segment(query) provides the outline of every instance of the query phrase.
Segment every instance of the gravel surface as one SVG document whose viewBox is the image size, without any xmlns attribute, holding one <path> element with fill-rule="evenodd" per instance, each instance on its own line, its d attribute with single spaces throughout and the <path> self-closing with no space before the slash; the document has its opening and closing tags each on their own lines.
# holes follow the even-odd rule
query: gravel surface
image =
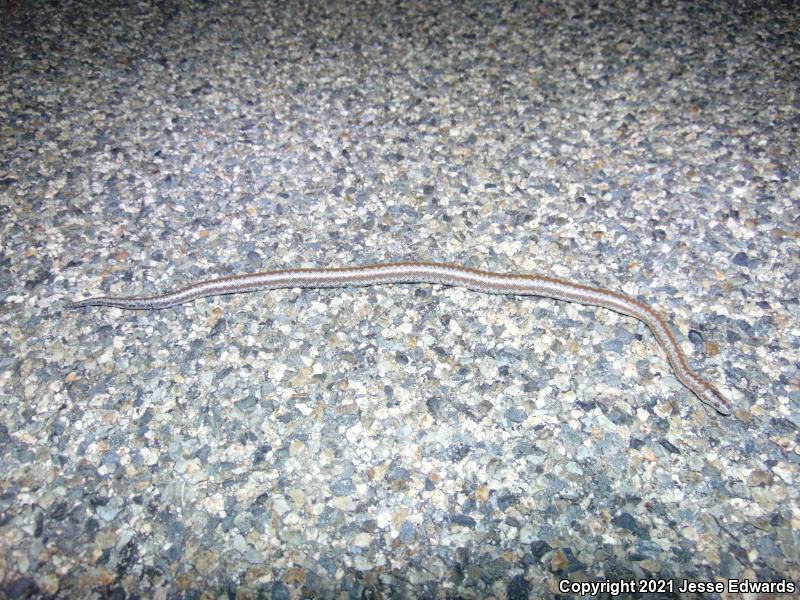
<svg viewBox="0 0 800 600">
<path fill-rule="evenodd" d="M 722 582 L 727 597 L 736 581 L 772 582 L 775 594 L 800 580 L 800 362 L 800 136 L 800 11 L 789 2 L 384 2 L 40 2 L 0 4 L 0 543 L 1 598 L 508 598 L 579 597 L 563 582 L 642 583 L 646 598 L 672 598 L 686 582 Z M 163 311 L 66 310 L 65 302 L 95 294 L 148 295 L 214 276 L 286 267 L 335 266 L 399 260 L 436 260 L 496 271 L 543 273 L 626 292 L 665 314 L 690 361 L 736 404 L 732 417 L 717 416 L 680 385 L 645 326 L 613 312 L 545 299 L 489 296 L 431 285 L 265 292 L 207 299 Z"/>
</svg>

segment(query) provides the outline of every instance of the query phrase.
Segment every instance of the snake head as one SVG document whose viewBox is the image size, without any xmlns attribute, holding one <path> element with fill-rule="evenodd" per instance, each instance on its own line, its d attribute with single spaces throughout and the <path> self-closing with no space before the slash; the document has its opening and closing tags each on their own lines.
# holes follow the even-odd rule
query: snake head
<svg viewBox="0 0 800 600">
<path fill-rule="evenodd" d="M 709 383 L 703 382 L 702 390 L 697 395 L 701 401 L 715 409 L 719 413 L 726 416 L 730 415 L 732 412 L 732 405 L 722 394 L 722 393 Z"/>
</svg>

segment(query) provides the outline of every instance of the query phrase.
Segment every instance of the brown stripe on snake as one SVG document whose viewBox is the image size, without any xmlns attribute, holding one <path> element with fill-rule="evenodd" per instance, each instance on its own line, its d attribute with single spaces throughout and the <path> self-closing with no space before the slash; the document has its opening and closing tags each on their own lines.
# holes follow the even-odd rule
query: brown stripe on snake
<svg viewBox="0 0 800 600">
<path fill-rule="evenodd" d="M 202 297 L 285 288 L 324 288 L 422 283 L 461 287 L 482 293 L 506 295 L 534 295 L 585 305 L 598 306 L 632 317 L 644 323 L 648 327 L 663 350 L 677 379 L 703 402 L 725 416 L 732 412 L 731 404 L 712 384 L 702 378 L 690 367 L 687 359 L 663 317 L 650 307 L 631 297 L 621 293 L 546 276 L 489 272 L 453 264 L 425 262 L 399 262 L 335 268 L 297 268 L 223 277 L 204 281 L 156 296 L 142 297 L 93 297 L 68 304 L 69 308 L 92 306 L 106 306 L 134 310 L 156 310 L 195 300 Z"/>
</svg>

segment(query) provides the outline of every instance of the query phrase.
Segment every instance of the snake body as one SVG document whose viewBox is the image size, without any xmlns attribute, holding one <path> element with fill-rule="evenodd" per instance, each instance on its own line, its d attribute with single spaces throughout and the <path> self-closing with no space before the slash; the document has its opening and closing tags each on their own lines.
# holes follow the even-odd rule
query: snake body
<svg viewBox="0 0 800 600">
<path fill-rule="evenodd" d="M 649 306 L 625 294 L 601 288 L 584 285 L 557 278 L 539 275 L 502 273 L 479 270 L 453 264 L 426 262 L 399 262 L 337 268 L 295 268 L 224 277 L 202 281 L 186 287 L 152 297 L 94 297 L 70 303 L 67 307 L 106 306 L 134 310 L 157 310 L 192 301 L 202 297 L 285 288 L 326 288 L 421 283 L 460 287 L 481 293 L 505 295 L 534 295 L 585 305 L 598 306 L 632 317 L 644 323 L 650 330 L 665 353 L 677 379 L 703 402 L 725 416 L 732 412 L 731 404 L 713 385 L 701 377 L 690 367 L 686 357 L 663 317 Z"/>
</svg>

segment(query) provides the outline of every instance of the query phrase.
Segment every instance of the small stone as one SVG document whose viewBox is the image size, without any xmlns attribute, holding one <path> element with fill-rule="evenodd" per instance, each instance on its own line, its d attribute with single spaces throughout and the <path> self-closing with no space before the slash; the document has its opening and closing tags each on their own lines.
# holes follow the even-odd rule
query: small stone
<svg viewBox="0 0 800 600">
<path fill-rule="evenodd" d="M 551 557 L 551 571 L 554 572 L 562 571 L 564 569 L 569 565 L 569 561 L 566 555 L 562 549 L 556 549 Z"/>
<path fill-rule="evenodd" d="M 527 417 L 527 415 L 525 411 L 519 408 L 509 408 L 506 412 L 506 417 L 511 421 L 517 423 L 521 423 L 525 421 Z"/>
<path fill-rule="evenodd" d="M 481 485 L 476 488 L 475 497 L 479 502 L 484 503 L 488 500 L 490 494 L 490 490 L 488 486 L 484 485 Z"/>
<path fill-rule="evenodd" d="M 734 265 L 741 266 L 748 266 L 748 262 L 749 260 L 747 254 L 743 252 L 738 252 L 732 257 L 732 261 Z"/>
<path fill-rule="evenodd" d="M 474 528 L 477 522 L 472 518 L 466 515 L 462 514 L 457 514 L 450 518 L 453 524 L 471 528 Z"/>
<path fill-rule="evenodd" d="M 285 584 L 289 585 L 294 586 L 302 584 L 306 578 L 306 569 L 299 567 L 293 567 L 286 570 L 283 575 L 282 579 Z"/>
<path fill-rule="evenodd" d="M 544 540 L 538 540 L 531 543 L 531 547 L 530 551 L 533 558 L 537 561 L 539 560 L 552 549 Z"/>
</svg>

